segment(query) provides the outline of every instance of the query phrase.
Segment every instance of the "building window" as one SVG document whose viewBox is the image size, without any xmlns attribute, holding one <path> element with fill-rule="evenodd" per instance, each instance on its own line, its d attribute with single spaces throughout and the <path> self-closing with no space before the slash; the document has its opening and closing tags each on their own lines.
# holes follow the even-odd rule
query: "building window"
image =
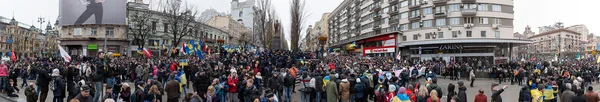
<svg viewBox="0 0 600 102">
<path fill-rule="evenodd" d="M 98 35 L 97 34 L 97 28 L 96 27 L 92 27 L 91 29 L 90 27 L 89 35 L 94 36 Z"/>
<path fill-rule="evenodd" d="M 152 21 L 152 30 L 155 31 L 157 26 L 156 24 L 158 23 L 156 21 Z"/>
<path fill-rule="evenodd" d="M 455 11 L 459 11 L 460 9 L 460 5 L 458 4 L 452 4 L 450 5 L 449 6 L 449 10 L 450 12 Z"/>
<path fill-rule="evenodd" d="M 497 18 L 495 19 L 494 20 L 494 24 L 501 24 L 501 18 Z"/>
<path fill-rule="evenodd" d="M 430 33 L 425 33 L 426 36 L 425 39 L 430 39 L 432 34 Z"/>
<path fill-rule="evenodd" d="M 400 7 L 407 7 L 408 5 L 408 1 L 403 1 L 400 3 Z"/>
<path fill-rule="evenodd" d="M 464 19 L 464 23 L 467 24 L 472 24 L 473 22 L 473 17 L 465 17 Z"/>
<path fill-rule="evenodd" d="M 432 21 L 431 20 L 430 20 L 423 21 L 424 25 L 423 23 L 423 27 L 432 27 Z"/>
<path fill-rule="evenodd" d="M 242 17 L 243 16 L 243 12 L 241 10 L 239 13 L 239 17 Z"/>
<path fill-rule="evenodd" d="M 500 38 L 500 31 L 495 31 L 495 36 L 496 38 Z"/>
<path fill-rule="evenodd" d="M 466 37 L 472 37 L 472 31 L 466 31 Z"/>
<path fill-rule="evenodd" d="M 500 12 L 501 10 L 501 5 L 492 5 L 492 11 L 496 11 Z"/>
<path fill-rule="evenodd" d="M 400 14 L 400 19 L 404 19 L 408 18 L 408 12 L 404 12 Z"/>
<path fill-rule="evenodd" d="M 437 19 L 436 22 L 436 26 L 445 26 L 446 24 L 445 25 L 446 21 L 444 20 L 447 20 L 443 18 L 441 19 Z"/>
<path fill-rule="evenodd" d="M 164 32 L 168 32 L 168 27 L 169 27 L 167 23 L 163 23 L 163 28 L 164 26 L 163 31 Z"/>
<path fill-rule="evenodd" d="M 455 38 L 458 36 L 458 31 L 452 31 L 452 37 Z"/>
<path fill-rule="evenodd" d="M 437 38 L 440 39 L 444 37 L 444 33 L 442 32 L 438 32 L 437 34 Z"/>
<path fill-rule="evenodd" d="M 432 8 L 430 7 L 425 8 L 423 10 L 423 14 L 432 14 Z"/>
<path fill-rule="evenodd" d="M 77 36 L 81 36 L 82 30 L 82 28 L 74 28 L 74 34 L 72 35 Z"/>
<path fill-rule="evenodd" d="M 106 28 L 105 32 L 106 36 L 113 37 L 114 37 L 114 28 L 110 27 Z"/>
<path fill-rule="evenodd" d="M 481 17 L 483 18 L 479 18 L 479 24 L 488 24 L 488 20 L 489 22 L 488 18 L 487 18 Z"/>
<path fill-rule="evenodd" d="M 412 29 L 415 29 L 420 28 L 420 23 L 418 22 L 413 22 L 412 25 Z"/>
<path fill-rule="evenodd" d="M 435 12 L 438 13 L 445 13 L 446 11 L 446 6 L 438 6 L 436 7 L 435 8 Z"/>
<path fill-rule="evenodd" d="M 418 40 L 418 34 L 414 34 L 413 36 L 413 40 Z"/>
<path fill-rule="evenodd" d="M 450 18 L 450 25 L 459 25 L 460 23 L 460 18 Z"/>
<path fill-rule="evenodd" d="M 486 31 L 481 31 L 481 37 L 486 37 Z"/>
<path fill-rule="evenodd" d="M 478 6 L 478 10 L 481 11 L 488 11 L 488 4 L 479 4 Z"/>
<path fill-rule="evenodd" d="M 402 41 L 407 41 L 407 36 L 405 35 L 402 36 Z"/>
</svg>

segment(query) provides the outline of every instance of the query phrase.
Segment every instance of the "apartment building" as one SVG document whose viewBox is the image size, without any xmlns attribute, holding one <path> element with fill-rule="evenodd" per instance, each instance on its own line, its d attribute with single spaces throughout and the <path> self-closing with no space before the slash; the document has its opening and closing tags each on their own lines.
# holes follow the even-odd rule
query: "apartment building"
<svg viewBox="0 0 600 102">
<path fill-rule="evenodd" d="M 426 60 L 436 58 L 448 61 L 451 59 L 457 60 L 464 59 L 478 59 L 490 61 L 500 61 L 508 59 L 510 55 L 512 46 L 531 43 L 531 40 L 517 39 L 513 37 L 513 21 L 514 17 L 513 4 L 513 0 L 345 0 L 332 12 L 329 18 L 329 33 L 333 41 L 331 47 L 343 48 L 343 46 L 352 43 L 356 43 L 361 51 L 345 51 L 348 52 L 358 52 L 365 56 L 395 56 L 399 53 L 403 59 L 415 59 Z"/>
</svg>

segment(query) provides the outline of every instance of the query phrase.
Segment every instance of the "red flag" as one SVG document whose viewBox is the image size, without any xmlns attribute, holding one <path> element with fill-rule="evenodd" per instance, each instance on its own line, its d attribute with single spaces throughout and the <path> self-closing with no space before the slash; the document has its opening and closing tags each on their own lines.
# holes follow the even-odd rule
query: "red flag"
<svg viewBox="0 0 600 102">
<path fill-rule="evenodd" d="M 16 55 L 14 54 L 16 54 L 13 49 L 11 53 L 12 53 L 11 56 L 11 60 L 12 58 L 13 62 L 16 62 L 17 58 L 16 60 Z"/>
<path fill-rule="evenodd" d="M 144 55 L 148 58 L 150 58 L 152 56 L 152 52 L 149 50 L 145 48 L 142 49 L 144 50 L 142 50 Z"/>
</svg>

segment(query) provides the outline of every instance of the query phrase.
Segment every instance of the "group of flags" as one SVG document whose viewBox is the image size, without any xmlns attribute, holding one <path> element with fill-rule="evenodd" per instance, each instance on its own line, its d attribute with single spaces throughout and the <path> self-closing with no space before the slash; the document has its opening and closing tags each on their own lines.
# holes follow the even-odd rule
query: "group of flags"
<svg viewBox="0 0 600 102">
<path fill-rule="evenodd" d="M 207 47 L 208 46 L 204 44 L 203 41 L 198 41 L 198 43 L 195 43 L 194 40 L 190 40 L 189 43 L 183 43 L 181 48 L 180 49 L 180 53 L 181 51 L 183 55 L 187 55 L 190 54 L 190 55 L 194 53 L 198 56 L 198 58 L 202 59 L 204 58 L 203 53 L 206 52 Z M 209 52 L 210 54 L 210 51 Z"/>
</svg>

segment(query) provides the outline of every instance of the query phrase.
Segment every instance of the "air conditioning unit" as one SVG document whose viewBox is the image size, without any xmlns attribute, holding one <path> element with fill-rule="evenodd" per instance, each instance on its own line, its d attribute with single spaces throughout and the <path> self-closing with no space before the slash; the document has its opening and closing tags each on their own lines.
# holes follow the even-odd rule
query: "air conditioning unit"
<svg viewBox="0 0 600 102">
<path fill-rule="evenodd" d="M 470 24 L 464 24 L 465 29 L 466 28 L 469 28 L 470 26 Z"/>
<path fill-rule="evenodd" d="M 448 30 L 452 30 L 452 27 L 450 26 L 448 26 Z"/>
<path fill-rule="evenodd" d="M 499 27 L 499 25 L 497 24 L 493 24 L 492 27 L 494 29 L 498 29 Z"/>
<path fill-rule="evenodd" d="M 428 1 L 424 0 L 422 2 L 421 0 L 421 5 L 426 5 L 428 3 L 426 2 Z"/>
<path fill-rule="evenodd" d="M 437 27 L 437 30 L 440 31 L 441 31 L 441 27 Z"/>
</svg>

